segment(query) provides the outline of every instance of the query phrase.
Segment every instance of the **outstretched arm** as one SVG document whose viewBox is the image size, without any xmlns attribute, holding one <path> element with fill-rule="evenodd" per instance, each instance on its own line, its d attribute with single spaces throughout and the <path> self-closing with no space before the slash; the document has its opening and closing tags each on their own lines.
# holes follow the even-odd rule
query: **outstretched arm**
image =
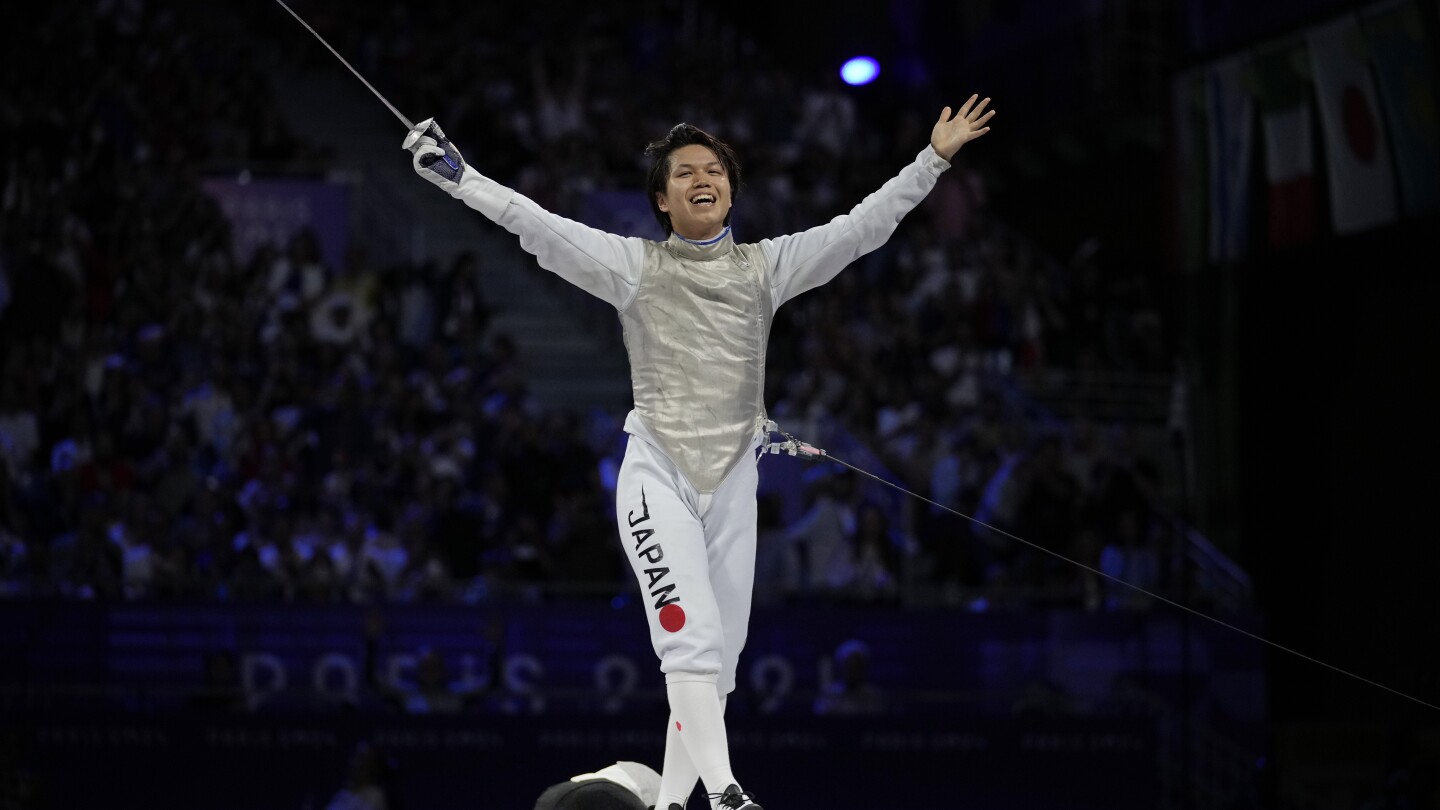
<svg viewBox="0 0 1440 810">
<path fill-rule="evenodd" d="M 867 197 L 847 214 L 837 217 L 826 224 L 799 233 L 762 241 L 761 245 L 770 261 L 772 294 L 775 307 L 803 292 L 826 283 L 857 258 L 876 249 L 888 240 L 902 218 L 926 197 L 942 172 L 950 166 L 949 159 L 966 143 L 985 134 L 994 111 L 985 111 L 989 98 L 977 103 L 978 96 L 972 95 L 956 114 L 946 106 L 932 130 L 931 144 L 897 175 Z"/>
<path fill-rule="evenodd" d="M 424 121 L 406 138 L 403 147 L 412 152 L 412 167 L 421 176 L 519 237 L 522 248 L 536 257 L 539 265 L 621 310 L 627 306 L 637 286 L 643 258 L 642 240 L 614 235 L 553 214 L 521 194 L 490 179 L 465 162 L 455 146 L 432 121 Z"/>
</svg>

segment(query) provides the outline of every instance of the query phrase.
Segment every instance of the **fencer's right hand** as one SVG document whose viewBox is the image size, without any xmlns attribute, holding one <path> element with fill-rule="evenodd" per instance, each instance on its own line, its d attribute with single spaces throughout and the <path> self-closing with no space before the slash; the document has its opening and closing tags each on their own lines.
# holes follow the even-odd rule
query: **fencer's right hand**
<svg viewBox="0 0 1440 810">
<path fill-rule="evenodd" d="M 412 165 L 416 173 L 448 192 L 454 192 L 464 171 L 465 163 L 457 148 L 448 140 L 438 125 L 431 118 L 419 123 L 406 137 L 401 146 L 412 153 Z"/>
</svg>

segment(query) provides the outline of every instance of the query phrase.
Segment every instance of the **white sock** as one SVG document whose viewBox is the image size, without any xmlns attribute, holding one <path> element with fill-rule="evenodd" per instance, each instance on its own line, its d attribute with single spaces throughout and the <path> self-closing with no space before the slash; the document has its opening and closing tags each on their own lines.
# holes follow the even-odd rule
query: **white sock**
<svg viewBox="0 0 1440 810">
<path fill-rule="evenodd" d="M 659 792 L 656 805 L 657 810 L 668 810 L 671 803 L 686 807 L 686 803 L 692 794 L 699 777 L 699 772 L 691 760 L 676 724 L 676 715 L 672 713 L 669 718 Z M 720 697 L 720 705 L 722 716 L 727 702 L 725 697 Z"/>
<path fill-rule="evenodd" d="M 702 681 L 685 681 L 666 684 L 671 713 L 671 728 L 676 732 L 685 753 L 702 780 L 708 793 L 719 793 L 731 784 L 738 784 L 731 770 L 726 732 L 721 703 L 714 684 Z"/>
<path fill-rule="evenodd" d="M 659 810 L 668 810 L 672 802 L 684 808 L 689 797 L 693 792 L 699 774 L 686 751 L 676 727 L 676 715 L 672 712 L 669 716 L 659 792 L 655 807 Z"/>
</svg>

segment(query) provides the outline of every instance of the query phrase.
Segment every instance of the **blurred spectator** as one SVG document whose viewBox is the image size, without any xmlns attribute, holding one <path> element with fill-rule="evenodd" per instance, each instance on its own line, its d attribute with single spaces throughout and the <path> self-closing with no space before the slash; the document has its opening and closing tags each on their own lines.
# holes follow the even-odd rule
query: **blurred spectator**
<svg viewBox="0 0 1440 810">
<path fill-rule="evenodd" d="M 490 324 L 492 309 L 479 282 L 480 266 L 477 254 L 472 251 L 464 251 L 456 255 L 444 276 L 440 279 L 438 301 L 439 310 L 437 317 L 443 338 L 454 346 L 479 345 L 481 335 L 486 333 Z"/>
<path fill-rule="evenodd" d="M 0 806 L 9 810 L 46 810 L 55 806 L 51 796 L 52 789 L 42 764 L 44 760 L 36 751 L 30 735 L 22 726 L 7 724 L 0 728 Z"/>
<path fill-rule="evenodd" d="M 380 749 L 367 741 L 360 741 L 354 748 L 347 766 L 342 786 L 336 791 L 325 805 L 325 810 L 398 810 L 404 806 L 397 789 L 395 766 Z"/>
<path fill-rule="evenodd" d="M 930 498 L 947 509 L 932 506 L 920 513 L 916 532 L 923 551 L 932 563 L 931 579 L 940 586 L 953 589 L 962 584 L 975 585 L 979 580 L 971 549 L 972 531 L 970 522 L 953 514 L 950 509 L 970 516 L 975 513 L 981 489 L 995 461 L 981 458 L 978 443 L 972 433 L 949 431 L 944 435 L 942 451 L 933 462 L 930 473 Z"/>
<path fill-rule="evenodd" d="M 403 713 L 410 714 L 454 714 L 462 712 L 474 702 L 476 695 L 468 688 L 449 679 L 446 665 L 443 657 L 438 650 L 428 648 L 420 651 L 417 657 L 416 679 L 413 684 L 395 684 L 393 698 Z"/>
<path fill-rule="evenodd" d="M 756 606 L 774 605 L 795 594 L 799 586 L 799 564 L 795 547 L 786 531 L 781 518 L 782 500 L 774 493 L 762 494 L 757 500 L 758 520 L 754 598 Z"/>
<path fill-rule="evenodd" d="M 890 708 L 888 697 L 870 678 L 871 651 L 869 645 L 853 638 L 841 644 L 834 653 L 836 677 L 824 684 L 814 703 L 814 713 L 823 716 L 868 716 L 882 714 Z"/>
<path fill-rule="evenodd" d="M 860 132 L 856 107 L 853 98 L 842 90 L 828 68 L 820 72 L 824 79 L 810 86 L 803 92 L 800 103 L 800 117 L 794 128 L 806 138 L 799 145 L 803 147 L 816 147 L 831 159 L 849 155 L 856 145 L 856 139 Z M 822 204 L 831 205 L 837 203 L 832 197 L 822 197 Z M 815 177 L 825 177 L 831 173 L 819 172 Z"/>
<path fill-rule="evenodd" d="M 33 405 L 24 401 L 18 378 L 7 376 L 0 386 L 0 461 L 6 465 L 11 478 L 19 478 L 28 473 L 33 466 L 34 457 L 40 445 L 39 425 L 38 416 Z"/>
<path fill-rule="evenodd" d="M 3 319 L 5 313 L 9 306 L 12 297 L 10 281 L 8 275 L 4 253 L 0 251 L 0 319 Z"/>
<path fill-rule="evenodd" d="M 1039 438 L 1028 452 L 1023 463 L 1023 490 L 1020 494 L 1018 534 L 1050 552 L 1069 558 L 1075 555 L 1074 542 L 1082 515 L 1082 495 L 1079 482 L 1075 480 L 1064 463 L 1062 439 L 1058 435 L 1048 434 Z M 1074 578 L 1074 567 L 1053 556 L 1028 547 L 1021 556 L 1022 577 L 1046 592 L 1054 593 Z"/>
<path fill-rule="evenodd" d="M 848 585 L 849 597 L 865 602 L 898 600 L 904 564 L 903 559 L 911 551 L 908 540 L 892 530 L 889 519 L 878 504 L 868 501 L 860 506 L 852 544 L 852 577 Z"/>
<path fill-rule="evenodd" d="M 58 536 L 50 542 L 49 572 L 59 595 L 84 599 L 117 598 L 122 595 L 122 562 L 120 552 L 106 535 L 106 521 L 110 505 L 102 495 L 96 494 L 88 497 L 81 505 L 78 525 L 72 530 Z"/>
<path fill-rule="evenodd" d="M 1072 590 L 1082 608 L 1087 612 L 1095 612 L 1104 607 L 1104 596 L 1106 588 L 1106 580 L 1094 571 L 1103 571 L 1101 559 L 1102 550 L 1098 532 L 1093 525 L 1084 525 L 1078 531 L 1074 545 L 1075 559 L 1088 568 L 1078 570 L 1076 584 Z"/>
<path fill-rule="evenodd" d="M 1161 586 L 1166 564 L 1143 517 L 1138 511 L 1126 509 L 1117 516 L 1113 536 L 1101 549 L 1099 570 L 1113 578 L 1105 581 L 1106 592 L 1105 605 L 1109 610 L 1137 610 L 1149 607 L 1153 599 L 1135 588 L 1153 592 Z M 1118 583 L 1115 579 L 1128 583 L 1131 587 Z"/>
<path fill-rule="evenodd" d="M 405 274 L 399 282 L 400 290 L 398 295 L 397 312 L 398 337 L 403 345 L 417 354 L 434 340 L 438 331 L 438 270 L 433 262 L 427 262 L 413 272 Z"/>
<path fill-rule="evenodd" d="M 799 588 L 802 593 L 835 595 L 852 583 L 855 578 L 853 540 L 856 529 L 855 509 L 850 502 L 855 487 L 851 472 L 828 466 L 817 466 L 807 472 L 809 505 L 806 511 L 787 532 L 786 542 L 793 547 L 798 560 Z"/>
<path fill-rule="evenodd" d="M 25 542 L 18 535 L 7 529 L 5 524 L 0 523 L 0 596 L 26 596 L 33 586 L 33 575 L 30 568 L 31 562 L 28 558 L 29 551 Z"/>
<path fill-rule="evenodd" d="M 0 167 L 0 530 L 6 593 L 143 599 L 476 600 L 514 592 L 545 599 L 561 577 L 592 593 L 613 593 L 629 579 L 610 537 L 602 471 L 614 466 L 618 418 L 599 440 L 581 435 L 579 416 L 536 406 L 515 338 L 498 331 L 481 283 L 493 258 L 472 250 L 421 264 L 372 265 L 361 233 L 337 267 L 323 261 L 315 232 L 303 230 L 241 256 L 221 207 L 203 192 L 202 172 L 320 172 L 332 150 L 295 137 L 237 19 L 199 7 L 82 3 L 32 9 L 30 23 L 5 29 L 0 68 L 18 76 L 55 30 L 83 32 L 71 57 L 0 98 L 0 138 L 15 159 Z M 967 514 L 973 509 L 1064 550 L 1092 525 L 1110 541 L 1120 512 L 1153 512 L 1161 502 L 1159 473 L 1124 427 L 1083 420 L 1055 427 L 1061 440 L 1032 473 L 1018 469 L 1032 430 L 1015 401 L 1017 372 L 1165 371 L 1169 337 L 1159 279 L 1118 267 L 1098 239 L 1055 261 L 990 210 L 986 168 L 964 158 L 889 243 L 820 291 L 797 299 L 775 323 L 768 398 L 777 417 L 834 420 L 914 488 Z M 316 0 L 316 17 L 400 95 L 426 100 L 489 147 L 485 164 L 499 179 L 577 211 L 590 189 L 633 189 L 642 175 L 635 146 L 680 119 L 715 128 L 744 149 L 762 193 L 740 196 L 736 226 L 754 240 L 816 224 L 846 209 L 923 144 L 928 122 L 912 115 L 877 118 L 829 73 L 794 73 L 743 32 L 703 60 L 658 8 L 587 11 L 583 49 L 538 6 L 498 11 L 483 5 L 447 10 L 447 24 L 429 32 L 431 47 L 466 54 L 454 70 L 498 77 L 474 94 L 454 94 L 436 73 L 414 70 L 413 24 L 377 26 L 359 43 L 344 3 Z M 914 574 L 948 594 L 998 581 L 1031 585 L 1056 573 L 1025 561 L 948 513 L 892 508 L 861 519 L 851 498 L 816 492 L 802 523 L 786 528 L 767 510 L 760 599 L 802 593 L 890 598 L 896 577 Z M 54 128 L 59 165 L 42 159 L 22 123 L 72 120 L 88 126 Z M 532 32 L 533 46 L 517 51 L 496 38 L 499 30 Z M 594 122 L 602 137 L 577 149 L 576 121 Z M 672 74 L 692 77 L 684 94 L 663 85 Z"/>
<path fill-rule="evenodd" d="M 410 562 L 410 550 L 406 548 L 400 535 L 396 530 L 393 509 L 387 506 L 382 506 L 373 513 L 364 530 L 364 540 L 360 550 L 359 568 L 362 582 L 367 583 L 366 590 L 372 596 L 383 600 L 396 596 L 400 591 L 401 579 Z"/>
<path fill-rule="evenodd" d="M 251 708 L 248 698 L 240 683 L 234 655 L 228 651 L 216 650 L 204 655 L 204 684 L 190 693 L 186 701 L 186 707 L 194 711 L 223 713 L 245 711 Z"/>
<path fill-rule="evenodd" d="M 303 229 L 290 238 L 287 251 L 269 263 L 269 272 L 266 282 L 266 291 L 273 299 L 293 301 L 297 306 L 310 306 L 325 289 L 330 271 L 322 263 L 318 239 L 313 230 Z"/>
<path fill-rule="evenodd" d="M 1434 752 L 1434 748 L 1423 743 L 1424 736 L 1419 726 L 1408 724 L 1391 729 L 1383 763 L 1371 784 L 1355 805 L 1357 810 L 1435 810 L 1440 804 L 1440 760 Z"/>
<path fill-rule="evenodd" d="M 1077 701 L 1064 687 L 1045 678 L 1035 678 L 1025 684 L 1022 693 L 1014 702 L 1011 708 L 1012 714 L 1016 716 L 1053 718 L 1073 715 L 1077 713 Z"/>
<path fill-rule="evenodd" d="M 393 680 L 380 670 L 380 652 L 386 628 L 385 618 L 378 609 L 373 608 L 366 613 L 363 630 L 365 685 L 392 708 L 404 714 L 456 714 L 475 707 L 483 696 L 482 691 L 467 681 L 450 679 L 444 655 L 434 647 L 423 647 L 415 653 L 415 681 Z M 492 650 L 499 649 L 491 643 Z"/>
</svg>

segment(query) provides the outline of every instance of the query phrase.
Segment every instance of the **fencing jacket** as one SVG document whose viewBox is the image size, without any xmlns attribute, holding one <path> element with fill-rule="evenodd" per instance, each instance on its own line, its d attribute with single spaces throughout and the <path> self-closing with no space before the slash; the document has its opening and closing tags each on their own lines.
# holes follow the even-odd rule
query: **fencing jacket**
<svg viewBox="0 0 1440 810">
<path fill-rule="evenodd" d="M 729 228 L 708 242 L 692 242 L 673 234 L 664 242 L 605 233 L 546 211 L 531 200 L 466 166 L 451 194 L 520 238 L 521 245 L 542 266 L 618 309 L 631 368 L 634 407 L 624 423 L 627 432 L 658 447 L 700 493 L 713 493 L 730 470 L 748 453 L 766 417 L 763 400 L 766 346 L 774 313 L 783 302 L 831 280 L 842 268 L 886 242 L 902 218 L 926 196 L 949 163 L 927 146 L 911 163 L 846 214 L 806 231 L 749 244 L 735 244 Z"/>
</svg>

